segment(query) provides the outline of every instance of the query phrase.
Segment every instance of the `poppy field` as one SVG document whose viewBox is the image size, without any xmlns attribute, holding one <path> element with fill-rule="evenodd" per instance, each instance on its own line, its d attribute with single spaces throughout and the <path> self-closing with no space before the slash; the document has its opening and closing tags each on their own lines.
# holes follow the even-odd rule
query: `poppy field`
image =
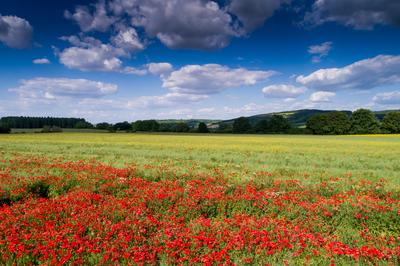
<svg viewBox="0 0 400 266">
<path fill-rule="evenodd" d="M 341 136 L 272 136 L 117 134 L 95 133 L 60 133 L 56 134 L 15 134 L 0 136 L 0 265 L 167 265 L 171 264 L 190 265 L 400 265 L 400 135 Z"/>
</svg>

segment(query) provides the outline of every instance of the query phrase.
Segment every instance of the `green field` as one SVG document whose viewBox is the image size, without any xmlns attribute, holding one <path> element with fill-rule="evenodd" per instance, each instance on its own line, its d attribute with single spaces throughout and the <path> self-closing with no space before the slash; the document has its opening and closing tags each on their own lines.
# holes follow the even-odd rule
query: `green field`
<svg viewBox="0 0 400 266">
<path fill-rule="evenodd" d="M 179 173 L 191 171 L 207 173 L 211 173 L 215 168 L 222 170 L 226 175 L 238 180 L 249 179 L 255 171 L 267 171 L 290 178 L 301 178 L 307 172 L 309 183 L 324 177 L 349 175 L 377 181 L 382 178 L 388 179 L 392 183 L 394 188 L 400 186 L 400 135 L 337 136 L 244 135 L 202 135 L 136 134 L 56 133 L 54 134 L 14 134 L 0 136 L 0 151 L 3 157 L 24 156 L 62 158 L 66 160 L 95 160 L 118 166 L 126 164 L 151 165 L 163 165 Z"/>
<path fill-rule="evenodd" d="M 18 134 L 0 135 L 0 206 L 0 217 L 4 214 L 4 220 L 0 221 L 0 253 L 4 254 L 0 264 L 54 264 L 60 260 L 80 264 L 109 264 L 110 256 L 122 266 L 135 262 L 147 264 L 206 264 L 211 261 L 218 264 L 228 261 L 237 265 L 271 264 L 278 265 L 400 265 L 400 135 L 328 136 L 176 134 L 96 133 L 64 132 L 47 134 Z"/>
</svg>

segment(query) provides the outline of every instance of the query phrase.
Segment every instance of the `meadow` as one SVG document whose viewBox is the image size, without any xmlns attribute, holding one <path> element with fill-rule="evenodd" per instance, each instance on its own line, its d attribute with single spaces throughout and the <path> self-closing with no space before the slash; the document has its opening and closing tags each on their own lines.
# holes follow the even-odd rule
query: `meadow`
<svg viewBox="0 0 400 266">
<path fill-rule="evenodd" d="M 177 134 L 82 133 L 67 132 L 48 134 L 20 134 L 0 135 L 0 205 L 0 264 L 96 264 L 212 264 L 330 265 L 399 265 L 400 259 L 400 135 L 326 136 Z"/>
</svg>

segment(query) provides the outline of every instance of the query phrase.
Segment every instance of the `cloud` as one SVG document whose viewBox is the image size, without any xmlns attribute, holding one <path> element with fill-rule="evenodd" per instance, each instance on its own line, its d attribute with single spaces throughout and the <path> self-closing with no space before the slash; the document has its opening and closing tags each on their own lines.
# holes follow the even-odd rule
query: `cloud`
<svg viewBox="0 0 400 266">
<path fill-rule="evenodd" d="M 131 27 L 127 27 L 129 28 L 124 28 L 119 30 L 118 34 L 115 36 L 113 36 L 111 40 L 115 47 L 121 48 L 122 49 L 127 53 L 136 52 L 144 49 L 145 47 L 143 43 L 141 41 L 135 29 Z"/>
<path fill-rule="evenodd" d="M 320 91 L 312 93 L 309 99 L 310 101 L 314 103 L 325 102 L 331 102 L 332 98 L 336 95 L 336 93 L 327 91 Z"/>
<path fill-rule="evenodd" d="M 130 56 L 132 52 L 143 49 L 143 46 L 139 45 L 140 41 L 134 39 L 137 37 L 136 32 L 129 29 L 116 36 L 113 40 L 115 46 L 109 44 L 105 44 L 95 38 L 89 37 L 79 37 L 75 36 L 63 37 L 60 39 L 70 42 L 73 46 L 65 49 L 58 54 L 61 63 L 72 69 L 78 69 L 84 71 L 105 71 L 114 72 L 133 73 L 133 68 L 123 69 L 121 58 Z"/>
<path fill-rule="evenodd" d="M 286 84 L 278 84 L 274 85 L 271 85 L 263 88 L 262 91 L 265 97 L 276 98 L 295 98 L 303 94 L 306 90 L 306 88 L 302 87 L 297 87 L 292 85 Z"/>
<path fill-rule="evenodd" d="M 46 58 L 40 58 L 38 59 L 34 59 L 33 62 L 35 64 L 50 64 L 50 61 Z"/>
<path fill-rule="evenodd" d="M 152 74 L 155 75 L 164 75 L 168 74 L 173 71 L 173 67 L 170 63 L 164 62 L 160 62 L 162 63 L 151 63 L 147 64 L 148 71 Z"/>
<path fill-rule="evenodd" d="M 198 0 L 138 0 L 136 1 L 112 1 L 110 4 L 113 12 L 120 15 L 125 13 L 131 18 L 132 24 L 136 27 L 143 28 L 146 33 L 149 37 L 156 37 L 169 48 L 189 48 L 194 49 L 209 50 L 222 48 L 228 45 L 230 38 L 238 35 L 231 26 L 231 16 L 221 9 L 217 3 L 212 1 Z"/>
<path fill-rule="evenodd" d="M 64 16 L 68 19 L 74 20 L 78 24 L 80 28 L 83 32 L 95 31 L 99 31 L 103 32 L 107 31 L 110 27 L 115 21 L 115 18 L 108 16 L 104 0 L 97 3 L 90 8 L 85 6 L 80 6 L 76 7 L 74 14 L 68 11 L 65 11 Z M 94 10 L 92 13 L 92 8 Z"/>
<path fill-rule="evenodd" d="M 149 72 L 145 69 L 132 67 L 125 67 L 121 72 L 121 73 L 137 75 L 142 76 L 147 74 Z"/>
<path fill-rule="evenodd" d="M 237 16 L 242 23 L 244 27 L 247 32 L 251 31 L 263 25 L 267 18 L 271 17 L 275 11 L 279 9 L 282 4 L 290 1 L 280 0 L 232 0 L 228 6 L 228 11 L 232 13 Z"/>
<path fill-rule="evenodd" d="M 0 15 L 0 41 L 9 47 L 18 49 L 29 48 L 31 45 L 33 33 L 33 29 L 29 22 L 25 19 L 14 16 L 4 16 Z"/>
<path fill-rule="evenodd" d="M 317 45 L 313 45 L 309 47 L 308 52 L 313 55 L 312 60 L 313 63 L 318 63 L 320 62 L 322 58 L 326 57 L 329 53 L 332 47 L 332 42 L 324 42 L 324 43 Z"/>
<path fill-rule="evenodd" d="M 9 91 L 16 92 L 20 98 L 35 100 L 54 100 L 66 98 L 97 98 L 117 92 L 118 86 L 114 84 L 106 83 L 84 79 L 54 78 L 37 77 L 37 78 L 26 80 L 21 80 L 18 87 L 9 89 Z"/>
<path fill-rule="evenodd" d="M 77 22 L 83 32 L 97 31 L 106 31 L 110 28 L 124 26 L 134 28 L 149 38 L 156 38 L 169 48 L 178 49 L 182 48 L 186 49 L 213 50 L 226 47 L 232 38 L 244 36 L 263 24 L 282 4 L 291 0 L 237 0 L 225 1 L 193 0 L 111 0 L 106 3 L 102 0 L 95 5 L 89 6 L 78 6 L 74 12 L 66 11 L 64 16 Z"/>
<path fill-rule="evenodd" d="M 84 71 L 119 71 L 122 65 L 122 61 L 116 57 L 112 47 L 102 44 L 101 46 L 97 47 L 84 48 L 80 47 L 71 47 L 66 49 L 60 53 L 60 62 L 69 68 L 74 69 L 78 69 Z"/>
<path fill-rule="evenodd" d="M 206 64 L 204 65 L 187 65 L 179 69 L 174 71 L 168 76 L 163 79 L 163 87 L 173 92 L 184 94 L 204 94 L 206 95 L 218 93 L 226 89 L 231 88 L 254 85 L 269 78 L 277 72 L 273 71 L 264 71 L 256 70 L 254 71 L 243 68 L 229 68 L 229 67 L 216 64 Z"/>
<path fill-rule="evenodd" d="M 386 105 L 400 104 L 400 91 L 391 91 L 393 92 L 388 92 L 380 93 L 376 94 L 373 98 L 374 103 Z"/>
<path fill-rule="evenodd" d="M 149 73 L 160 75 L 162 82 L 162 87 L 167 89 L 169 92 L 163 95 L 155 96 L 144 96 L 131 100 L 128 104 L 129 108 L 157 108 L 174 107 L 178 104 L 188 104 L 198 102 L 209 98 L 209 95 L 218 93 L 226 89 L 256 84 L 277 73 L 273 71 L 253 71 L 242 68 L 233 69 L 228 67 L 215 64 L 197 65 L 188 65 L 172 72 L 173 67 L 168 63 L 152 63 L 147 65 Z"/>
<path fill-rule="evenodd" d="M 400 2 L 391 0 L 377 0 L 373 1 L 369 0 L 317 0 L 313 5 L 311 12 L 306 15 L 306 21 L 317 25 L 329 22 L 336 22 L 357 29 L 368 30 L 372 29 L 375 25 L 389 24 L 397 26 L 400 26 Z"/>
<path fill-rule="evenodd" d="M 306 76 L 301 75 L 296 78 L 296 81 L 310 88 L 318 90 L 329 90 L 331 91 L 353 89 L 362 90 L 366 90 L 378 87 L 383 85 L 396 83 L 400 82 L 400 56 L 380 55 L 373 58 L 362 60 L 341 68 L 331 68 L 318 70 Z"/>
<path fill-rule="evenodd" d="M 206 95 L 201 95 L 185 94 L 177 93 L 171 92 L 173 93 L 168 93 L 164 95 L 158 96 L 142 96 L 128 102 L 128 108 L 159 108 L 172 107 L 178 104 L 186 104 L 196 102 L 207 99 L 209 97 Z"/>
<path fill-rule="evenodd" d="M 229 107 L 227 106 L 223 107 L 223 111 L 225 114 L 244 115 L 254 114 L 264 112 L 267 110 L 267 106 L 265 105 L 261 105 L 254 103 L 249 103 L 239 107 Z"/>
</svg>

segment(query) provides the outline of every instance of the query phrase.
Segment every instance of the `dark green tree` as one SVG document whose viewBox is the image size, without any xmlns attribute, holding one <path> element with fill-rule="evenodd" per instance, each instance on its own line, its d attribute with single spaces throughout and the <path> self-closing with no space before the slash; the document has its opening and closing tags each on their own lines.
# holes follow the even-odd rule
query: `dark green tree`
<svg viewBox="0 0 400 266">
<path fill-rule="evenodd" d="M 372 134 L 379 133 L 380 131 L 380 127 L 378 119 L 376 117 L 373 112 L 367 109 L 359 109 L 353 112 L 350 120 L 351 124 L 350 133 L 355 134 Z"/>
<path fill-rule="evenodd" d="M 209 130 L 207 126 L 204 122 L 200 122 L 198 126 L 197 132 L 200 133 L 209 133 Z"/>
<path fill-rule="evenodd" d="M 236 119 L 233 124 L 233 128 L 232 132 L 235 133 L 244 134 L 242 133 L 247 133 L 251 132 L 252 128 L 250 123 L 248 119 L 249 118 L 243 117 L 239 117 L 241 118 Z"/>
<path fill-rule="evenodd" d="M 175 131 L 178 132 L 187 132 L 191 129 L 190 128 L 187 124 L 188 123 L 181 122 L 179 123 L 177 123 L 175 127 Z"/>
<path fill-rule="evenodd" d="M 75 128 L 75 125 L 80 122 L 86 122 L 85 119 L 79 118 L 66 118 L 44 117 L 28 117 L 18 116 L 20 117 L 12 116 L 7 117 L 2 117 L 0 120 L 0 125 L 11 128 L 42 128 L 46 125 L 51 126 L 55 126 L 63 128 Z"/>
<path fill-rule="evenodd" d="M 134 131 L 153 132 L 158 132 L 160 128 L 160 124 L 155 120 L 139 120 L 133 123 L 133 129 Z"/>
<path fill-rule="evenodd" d="M 89 129 L 95 127 L 92 124 L 86 121 L 79 121 L 79 122 L 75 124 L 74 128 L 81 129 Z"/>
<path fill-rule="evenodd" d="M 268 122 L 267 132 L 272 133 L 286 133 L 290 130 L 291 126 L 289 121 L 284 116 L 280 115 L 272 115 L 272 116 Z"/>
<path fill-rule="evenodd" d="M 130 123 L 126 121 L 122 122 L 120 122 L 115 124 L 113 127 L 114 130 L 117 131 L 127 131 L 127 132 L 132 130 L 132 126 L 131 123 Z"/>
<path fill-rule="evenodd" d="M 342 112 L 331 112 L 324 115 L 326 115 L 326 116 L 328 128 L 328 134 L 339 135 L 348 134 L 350 129 L 351 123 L 350 125 L 350 120 L 346 113 Z"/>
<path fill-rule="evenodd" d="M 217 128 L 216 133 L 232 133 L 232 124 L 222 123 L 220 123 Z"/>
<path fill-rule="evenodd" d="M 329 113 L 319 114 L 312 117 L 308 120 L 306 125 L 307 129 L 311 130 L 313 134 L 328 135 L 336 135 L 345 134 L 349 133 L 350 127 L 350 121 L 346 113 L 342 112 L 331 112 Z"/>
<path fill-rule="evenodd" d="M 263 119 L 263 120 L 258 121 L 255 125 L 253 129 L 254 132 L 257 133 L 261 134 L 269 132 L 268 131 L 269 125 L 269 121 L 267 119 Z"/>
<path fill-rule="evenodd" d="M 328 123 L 328 120 L 326 115 L 323 114 L 313 115 L 310 119 L 307 120 L 306 124 L 306 128 L 310 130 L 314 134 L 321 135 L 325 134 L 329 134 L 330 130 Z"/>
<path fill-rule="evenodd" d="M 392 133 L 400 133 L 400 112 L 388 112 L 384 117 L 381 124 L 382 129 L 387 132 Z"/>
</svg>

